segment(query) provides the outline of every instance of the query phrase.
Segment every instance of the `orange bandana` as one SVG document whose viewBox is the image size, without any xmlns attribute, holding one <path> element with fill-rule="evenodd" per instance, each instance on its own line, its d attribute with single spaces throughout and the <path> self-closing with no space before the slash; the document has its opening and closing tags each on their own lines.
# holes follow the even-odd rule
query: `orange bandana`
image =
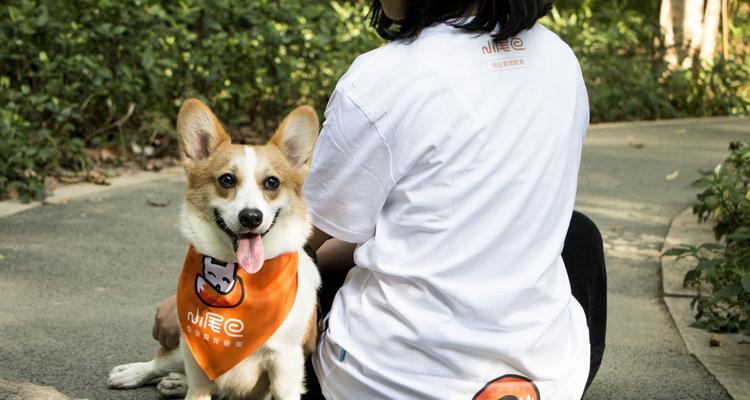
<svg viewBox="0 0 750 400">
<path fill-rule="evenodd" d="M 297 252 L 287 253 L 265 261 L 260 271 L 251 275 L 234 262 L 226 263 L 200 254 L 190 245 L 177 287 L 177 310 L 185 341 L 194 357 L 207 376 L 212 381 L 232 368 L 255 351 L 272 336 L 284 321 L 294 302 L 298 285 L 298 256 Z"/>
</svg>

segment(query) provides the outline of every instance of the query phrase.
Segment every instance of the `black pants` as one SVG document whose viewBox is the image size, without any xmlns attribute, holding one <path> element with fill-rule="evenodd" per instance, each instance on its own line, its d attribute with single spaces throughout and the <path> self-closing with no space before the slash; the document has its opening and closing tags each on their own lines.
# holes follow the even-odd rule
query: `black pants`
<svg viewBox="0 0 750 400">
<path fill-rule="evenodd" d="M 589 376 L 586 385 L 587 390 L 600 366 L 605 346 L 606 318 L 606 274 L 602 240 L 600 232 L 592 221 L 582 213 L 574 212 L 566 238 L 562 254 L 566 267 L 573 295 L 580 303 L 586 315 L 590 338 L 591 351 Z M 322 274 L 322 286 L 319 296 L 321 315 L 327 315 L 337 292 L 342 285 L 346 276 L 346 272 Z M 319 385 L 309 359 L 306 365 L 306 372 L 308 392 L 302 399 L 309 400 L 324 400 Z"/>
</svg>

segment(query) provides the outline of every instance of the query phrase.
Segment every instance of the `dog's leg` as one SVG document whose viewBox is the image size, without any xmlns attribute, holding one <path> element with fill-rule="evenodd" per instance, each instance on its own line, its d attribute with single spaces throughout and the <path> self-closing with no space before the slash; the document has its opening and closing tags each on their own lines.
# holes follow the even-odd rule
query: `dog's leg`
<svg viewBox="0 0 750 400">
<path fill-rule="evenodd" d="M 124 389 L 129 389 L 139 387 L 152 382 L 172 372 L 178 372 L 183 370 L 183 362 L 180 352 L 175 349 L 160 348 L 155 359 L 147 362 L 139 362 L 121 365 L 115 367 L 110 371 L 108 379 L 108 385 L 113 388 Z"/>
<path fill-rule="evenodd" d="M 189 349 L 185 346 L 181 351 L 184 361 L 185 373 L 187 380 L 187 392 L 184 400 L 211 400 L 211 397 L 214 385 L 208 378 L 202 370 L 193 356 Z"/>
<path fill-rule="evenodd" d="M 157 384 L 157 389 L 164 398 L 183 398 L 186 396 L 188 389 L 187 379 L 184 373 L 171 373 L 165 377 Z"/>
<path fill-rule="evenodd" d="M 317 347 L 317 338 L 318 330 L 317 328 L 318 324 L 317 317 L 318 307 L 319 306 L 315 305 L 309 320 L 305 335 L 305 338 L 303 342 L 303 346 L 304 354 L 307 355 L 311 354 L 315 352 Z"/>
<path fill-rule="evenodd" d="M 301 396 L 305 391 L 304 384 L 304 357 L 302 347 L 292 347 L 277 354 L 268 371 L 271 384 L 271 392 L 275 400 L 299 400 Z"/>
<path fill-rule="evenodd" d="M 187 393 L 184 400 L 212 400 L 211 393 L 211 389 L 210 385 L 203 387 L 197 388 L 193 386 L 188 387 Z"/>
</svg>

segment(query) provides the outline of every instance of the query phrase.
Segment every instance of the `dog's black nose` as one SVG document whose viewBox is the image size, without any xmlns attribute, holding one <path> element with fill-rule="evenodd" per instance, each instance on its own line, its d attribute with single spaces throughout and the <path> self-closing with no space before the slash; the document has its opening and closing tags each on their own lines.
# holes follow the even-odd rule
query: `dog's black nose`
<svg viewBox="0 0 750 400">
<path fill-rule="evenodd" d="M 262 224 L 263 220 L 263 214 L 260 210 L 256 209 L 243 209 L 239 214 L 239 221 L 241 225 L 247 228 L 251 229 L 256 228 Z"/>
</svg>

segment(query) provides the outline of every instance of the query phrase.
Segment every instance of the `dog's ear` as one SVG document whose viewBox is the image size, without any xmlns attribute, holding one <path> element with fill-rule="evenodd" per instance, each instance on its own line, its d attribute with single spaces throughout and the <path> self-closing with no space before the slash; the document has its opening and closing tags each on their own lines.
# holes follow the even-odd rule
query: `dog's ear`
<svg viewBox="0 0 750 400">
<path fill-rule="evenodd" d="M 299 168 L 308 166 L 319 131 L 319 124 L 317 115 L 314 109 L 308 106 L 301 106 L 292 111 L 283 121 L 271 139 L 271 143 L 275 144 L 282 152 L 286 158 L 294 167 Z"/>
<path fill-rule="evenodd" d="M 195 99 L 188 99 L 183 103 L 178 116 L 177 126 L 183 161 L 199 161 L 208 157 L 221 143 L 230 141 L 230 137 L 226 133 L 221 124 L 215 116 L 207 106 L 199 100 Z"/>
</svg>

